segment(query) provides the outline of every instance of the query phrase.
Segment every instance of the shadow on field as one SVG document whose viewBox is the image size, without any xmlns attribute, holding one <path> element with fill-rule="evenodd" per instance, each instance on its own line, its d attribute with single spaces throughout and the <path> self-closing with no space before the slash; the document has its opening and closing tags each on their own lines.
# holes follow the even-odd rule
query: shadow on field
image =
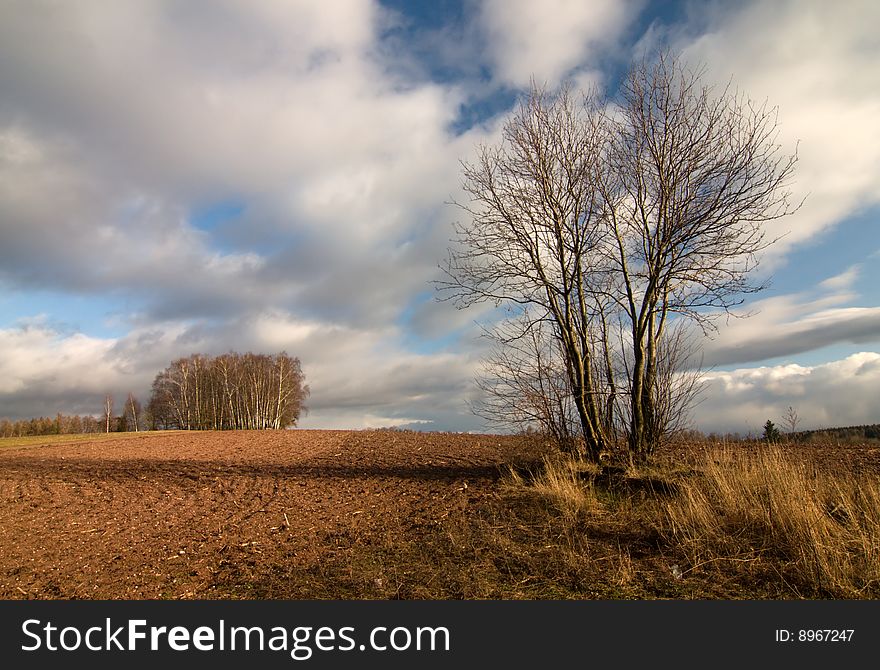
<svg viewBox="0 0 880 670">
<path fill-rule="evenodd" d="M 268 463 L 252 464 L 217 461 L 194 461 L 138 459 L 111 460 L 15 458 L 0 462 L 0 476 L 8 473 L 55 480 L 104 480 L 120 482 L 131 480 L 158 479 L 182 482 L 212 479 L 220 477 L 235 477 L 289 479 L 357 479 L 390 478 L 430 481 L 443 480 L 496 480 L 502 475 L 498 465 L 448 465 L 438 464 L 410 465 L 304 464 L 289 465 Z"/>
</svg>

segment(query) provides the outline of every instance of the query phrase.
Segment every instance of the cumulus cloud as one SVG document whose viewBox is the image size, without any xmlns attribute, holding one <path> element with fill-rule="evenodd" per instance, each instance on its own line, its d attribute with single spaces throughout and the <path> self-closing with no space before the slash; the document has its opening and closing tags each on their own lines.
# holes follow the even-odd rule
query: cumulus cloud
<svg viewBox="0 0 880 670">
<path fill-rule="evenodd" d="M 317 252 L 324 255 L 324 272 L 370 277 L 370 270 L 404 264 L 397 286 L 413 286 L 433 276 L 435 260 L 423 249 L 421 238 L 442 223 L 435 210 L 457 186 L 456 159 L 473 145 L 473 137 L 451 137 L 446 130 L 457 112 L 459 97 L 454 88 L 400 81 L 387 74 L 374 47 L 383 14 L 371 3 L 267 3 L 177 6 L 131 3 L 109 7 L 92 2 L 44 10 L 38 3 L 5 8 L 0 35 L 0 168 L 3 180 L 0 216 L 3 238 L 3 276 L 10 285 L 130 291 L 145 297 L 158 318 L 242 310 L 256 303 L 292 306 L 298 297 L 317 295 L 287 258 Z M 238 248 L 220 249 L 214 232 L 199 229 L 190 213 L 200 205 L 229 197 L 240 200 L 247 211 L 261 214 L 254 223 L 268 242 L 258 251 L 248 248 L 248 235 L 237 235 Z M 350 291 L 352 276 L 336 281 L 321 275 L 323 298 L 333 299 Z M 383 297 L 364 292 L 361 304 L 384 305 Z"/>
<path fill-rule="evenodd" d="M 761 427 L 768 418 L 779 424 L 787 407 L 794 407 L 801 419 L 800 430 L 861 424 L 876 422 L 880 416 L 880 394 L 875 393 L 880 384 L 880 352 L 861 352 L 840 360 L 814 366 L 786 365 L 741 369 L 733 371 L 711 373 L 705 378 L 704 399 L 698 409 L 698 426 L 707 431 L 761 433 Z"/>
<path fill-rule="evenodd" d="M 106 392 L 147 391 L 153 375 L 174 358 L 198 351 L 285 349 L 301 358 L 313 389 L 311 421 L 359 426 L 440 421 L 461 413 L 473 362 L 468 355 L 408 353 L 397 323 L 413 296 L 430 291 L 453 214 L 443 204 L 458 185 L 458 158 L 469 153 L 481 131 L 451 133 L 463 94 L 454 86 L 411 80 L 390 69 L 377 40 L 389 17 L 376 2 L 343 3 L 277 2 L 166 5 L 151 3 L 53 5 L 34 3 L 4 5 L 0 29 L 0 282 L 9 291 L 48 289 L 70 294 L 117 296 L 130 310 L 114 317 L 133 329 L 115 340 L 56 332 L 47 324 L 6 329 L 0 347 L 6 375 L 2 413 L 20 415 L 89 409 Z M 232 227 L 200 227 L 196 211 L 229 200 L 239 212 Z M 450 326 L 434 318 L 437 331 Z"/>
<path fill-rule="evenodd" d="M 488 37 L 488 50 L 497 78 L 518 87 L 527 86 L 533 77 L 539 83 L 554 85 L 576 68 L 592 61 L 599 49 L 612 47 L 624 29 L 634 20 L 642 3 L 605 0 L 586 2 L 575 0 L 550 0 L 542 2 L 495 0 L 488 0 L 482 5 L 481 20 Z"/>
<path fill-rule="evenodd" d="M 805 2 L 753 2 L 708 5 L 699 20 L 707 27 L 697 38 L 689 33 L 677 39 L 687 58 L 708 68 L 708 75 L 721 85 L 731 80 L 736 87 L 757 101 L 766 100 L 779 109 L 779 140 L 788 152 L 797 149 L 799 160 L 793 191 L 797 199 L 808 196 L 800 212 L 769 227 L 772 234 L 788 234 L 770 253 L 783 254 L 788 248 L 832 227 L 853 211 L 880 204 L 880 113 L 880 69 L 876 68 L 877 50 L 876 26 L 880 20 L 880 4 L 867 0 L 836 4 L 813 0 Z"/>
<path fill-rule="evenodd" d="M 99 414 L 100 399 L 125 376 L 112 354 L 113 342 L 76 333 L 60 333 L 38 319 L 13 328 L 0 329 L 0 412 L 4 417 L 24 418 L 36 415 L 53 415 L 58 411 Z"/>
</svg>

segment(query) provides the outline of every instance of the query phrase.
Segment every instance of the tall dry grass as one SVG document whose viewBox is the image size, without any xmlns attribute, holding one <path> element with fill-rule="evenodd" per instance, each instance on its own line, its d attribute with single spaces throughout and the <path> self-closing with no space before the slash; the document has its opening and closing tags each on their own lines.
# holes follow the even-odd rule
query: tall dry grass
<svg viewBox="0 0 880 670">
<path fill-rule="evenodd" d="M 665 503 L 664 536 L 684 551 L 691 563 L 688 572 L 718 562 L 759 562 L 776 566 L 780 577 L 801 589 L 812 587 L 818 593 L 840 597 L 858 597 L 877 589 L 880 584 L 880 480 L 844 472 L 822 472 L 780 448 L 767 447 L 758 450 L 720 449 L 710 453 L 700 473 L 680 481 L 678 494 Z"/>
<path fill-rule="evenodd" d="M 802 597 L 875 598 L 880 592 L 880 478 L 856 474 L 844 468 L 832 471 L 798 455 L 791 447 L 720 446 L 705 452 L 694 452 L 690 462 L 661 461 L 599 473 L 599 468 L 557 455 L 545 457 L 539 467 L 526 475 L 512 471 L 508 480 L 511 490 L 524 490 L 554 513 L 558 556 L 570 565 L 596 561 L 597 545 L 589 536 L 605 542 L 602 560 L 628 584 L 637 579 L 645 564 L 635 567 L 629 553 L 632 541 L 641 542 L 641 556 L 655 535 L 659 540 L 654 554 L 676 579 L 699 576 L 702 582 L 726 575 L 730 584 L 753 579 L 762 585 L 756 592 L 785 593 Z M 617 536 L 617 546 L 609 554 L 607 544 Z"/>
<path fill-rule="evenodd" d="M 605 537 L 623 528 L 633 529 L 640 522 L 632 516 L 632 508 L 597 481 L 601 474 L 601 466 L 556 453 L 546 456 L 527 474 L 511 468 L 507 479 L 507 493 L 515 495 L 527 492 L 527 501 L 518 507 L 519 519 L 530 518 L 533 535 L 530 546 L 521 545 L 518 550 L 529 554 L 528 566 L 534 571 L 533 580 L 553 583 L 562 588 L 555 592 L 545 591 L 539 597 L 593 597 L 626 598 L 637 597 L 638 570 L 627 541 Z M 505 527 L 498 527 L 496 534 L 516 537 L 514 524 L 508 519 Z M 523 537 L 513 541 L 522 543 Z M 527 507 L 532 513 L 524 513 Z"/>
<path fill-rule="evenodd" d="M 598 472 L 598 466 L 559 454 L 544 455 L 538 467 L 526 475 L 514 469 L 509 469 L 508 484 L 515 488 L 527 487 L 535 494 L 548 500 L 569 522 L 575 522 L 584 516 L 603 511 L 603 506 L 591 482 L 591 476 Z"/>
</svg>

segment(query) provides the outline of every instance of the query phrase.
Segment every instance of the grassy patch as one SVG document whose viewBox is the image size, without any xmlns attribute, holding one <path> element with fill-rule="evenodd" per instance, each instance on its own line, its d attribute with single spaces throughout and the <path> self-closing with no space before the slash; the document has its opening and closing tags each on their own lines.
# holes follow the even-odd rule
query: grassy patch
<svg viewBox="0 0 880 670">
<path fill-rule="evenodd" d="M 100 433 L 72 434 L 13 437 L 0 437 L 0 449 L 8 447 L 51 446 L 62 444 L 93 442 L 111 440 L 128 439 L 137 437 L 158 436 L 168 433 L 170 431 L 143 431 L 141 432 L 122 432 Z"/>
<path fill-rule="evenodd" d="M 740 573 L 774 572 L 796 595 L 852 598 L 880 593 L 880 485 L 877 478 L 842 471 L 834 473 L 815 468 L 806 460 L 776 447 L 756 450 L 721 449 L 711 453 L 700 475 L 684 482 L 679 495 L 665 504 L 666 520 L 664 535 L 685 554 L 689 565 L 687 572 L 704 570 Z"/>
</svg>

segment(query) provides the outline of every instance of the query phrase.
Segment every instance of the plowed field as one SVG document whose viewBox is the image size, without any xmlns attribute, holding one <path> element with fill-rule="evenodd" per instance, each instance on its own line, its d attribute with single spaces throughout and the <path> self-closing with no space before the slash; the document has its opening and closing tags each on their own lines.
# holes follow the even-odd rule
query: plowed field
<svg viewBox="0 0 880 670">
<path fill-rule="evenodd" d="M 0 448 L 0 598 L 146 598 L 315 597 L 301 575 L 320 571 L 322 563 L 357 542 L 416 534 L 492 494 L 501 461 L 529 457 L 527 443 L 517 438 L 480 435 L 428 434 L 386 431 L 271 431 L 253 432 L 147 434 L 100 441 Z M 378 582 L 376 597 L 389 596 Z"/>
</svg>

